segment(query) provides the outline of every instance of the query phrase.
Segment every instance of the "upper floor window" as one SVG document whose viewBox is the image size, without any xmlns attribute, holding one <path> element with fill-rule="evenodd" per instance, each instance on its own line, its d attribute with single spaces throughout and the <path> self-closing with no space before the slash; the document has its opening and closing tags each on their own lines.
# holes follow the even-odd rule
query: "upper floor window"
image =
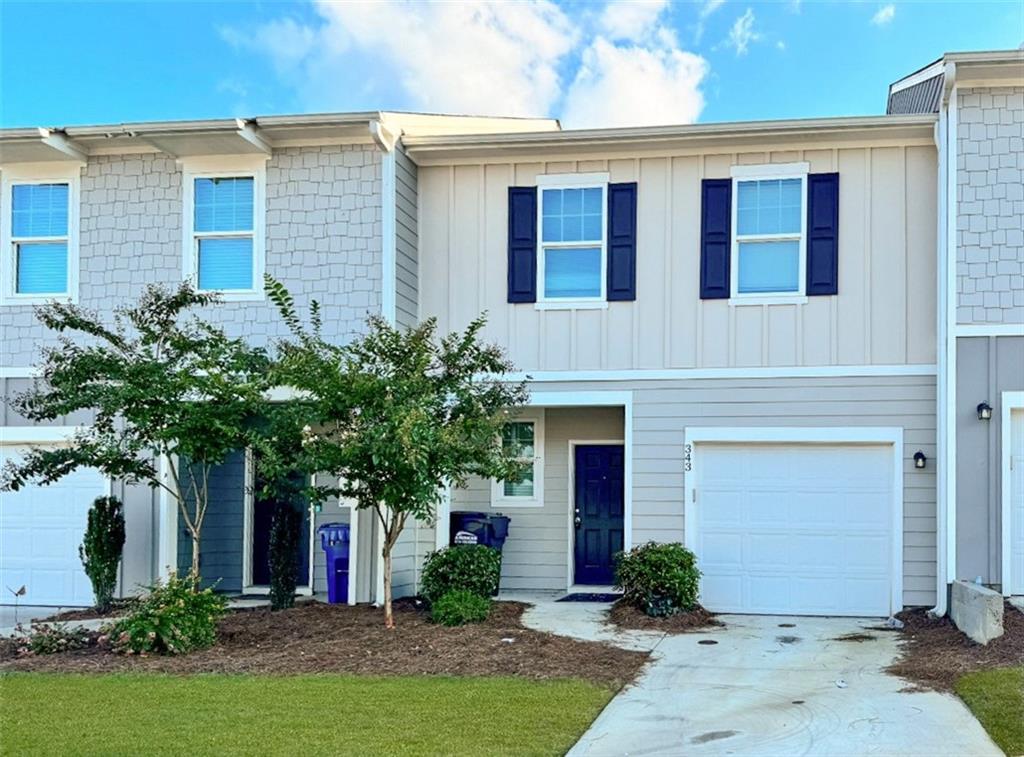
<svg viewBox="0 0 1024 757">
<path fill-rule="evenodd" d="M 740 298 L 755 296 L 803 296 L 806 271 L 806 168 L 801 164 L 752 167 L 734 167 L 733 184 L 732 296 Z"/>
<path fill-rule="evenodd" d="M 492 504 L 508 506 L 541 506 L 543 502 L 543 418 L 537 415 L 523 417 L 505 424 L 502 434 L 502 442 L 505 449 L 514 453 L 524 464 L 524 468 L 520 476 L 515 480 L 495 481 L 492 486 Z"/>
<path fill-rule="evenodd" d="M 2 189 L 3 201 L 3 285 L 0 296 L 6 304 L 31 304 L 53 299 L 73 299 L 76 294 L 78 273 L 77 227 L 78 179 L 79 169 L 77 165 L 71 168 L 53 167 L 38 176 L 19 176 L 15 171 L 6 171 Z"/>
<path fill-rule="evenodd" d="M 539 216 L 540 236 L 538 269 L 540 282 L 539 302 L 601 302 L 605 300 L 606 265 L 606 176 L 544 176 L 548 183 L 541 183 Z"/>
<path fill-rule="evenodd" d="M 186 207 L 185 278 L 192 278 L 199 290 L 221 292 L 226 299 L 257 299 L 262 297 L 264 261 L 264 172 L 262 166 L 252 171 L 185 172 Z"/>
</svg>

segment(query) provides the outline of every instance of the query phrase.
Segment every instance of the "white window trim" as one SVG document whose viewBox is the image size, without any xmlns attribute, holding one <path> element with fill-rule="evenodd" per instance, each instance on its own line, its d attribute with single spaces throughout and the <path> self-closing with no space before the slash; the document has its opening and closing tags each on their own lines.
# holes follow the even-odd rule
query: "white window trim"
<svg viewBox="0 0 1024 757">
<path fill-rule="evenodd" d="M 198 289 L 198 239 L 200 235 L 205 238 L 218 236 L 229 237 L 244 236 L 239 232 L 196 232 L 194 228 L 194 203 L 195 181 L 202 178 L 241 178 L 250 177 L 254 179 L 253 220 L 253 253 L 252 288 L 241 290 L 201 290 L 216 292 L 225 301 L 260 301 L 265 299 L 263 279 L 266 268 L 266 164 L 267 156 L 225 156 L 217 158 L 206 157 L 182 161 L 183 191 L 183 238 L 182 242 L 183 278 L 191 281 Z"/>
<path fill-rule="evenodd" d="M 504 495 L 504 481 L 494 479 L 491 483 L 491 508 L 539 508 L 544 506 L 544 435 L 545 416 L 543 408 L 523 411 L 510 418 L 508 422 L 532 422 L 534 426 L 534 489 L 531 497 L 513 497 Z"/>
<path fill-rule="evenodd" d="M 537 201 L 537 270 L 538 288 L 535 310 L 582 309 L 607 309 L 607 202 L 609 173 L 581 173 L 576 174 L 552 174 L 536 176 L 536 180 L 539 191 Z M 600 295 L 596 297 L 567 298 L 563 297 L 547 298 L 546 293 L 545 264 L 545 247 L 564 249 L 585 249 L 597 246 L 596 240 L 581 242 L 543 242 L 543 189 L 585 189 L 598 188 L 602 190 L 601 206 L 602 210 L 601 237 L 599 244 L 601 250 Z"/>
<path fill-rule="evenodd" d="M 1003 391 L 1000 398 L 1001 410 L 1000 419 L 1001 429 L 1001 490 L 1000 494 L 1001 548 L 1000 582 L 1003 595 L 1008 597 L 1015 594 L 1024 594 L 1024 586 L 1013 585 L 1012 562 L 1013 535 L 1012 490 L 1012 412 L 1024 409 L 1024 391 Z"/>
<path fill-rule="evenodd" d="M 70 163 L 10 164 L 2 168 L 3 178 L 0 184 L 0 264 L 2 279 L 0 283 L 0 306 L 24 306 L 41 304 L 51 301 L 77 302 L 79 297 L 80 180 L 82 163 Z M 62 293 L 40 294 L 19 294 L 16 290 L 16 259 L 14 245 L 23 239 L 12 237 L 12 195 L 14 185 L 45 184 L 51 183 L 68 183 L 68 226 L 66 238 L 23 238 L 30 242 L 51 241 L 58 239 L 67 243 L 67 274 L 66 291 Z"/>
<path fill-rule="evenodd" d="M 733 166 L 731 170 L 732 185 L 731 198 L 730 304 L 806 304 L 806 281 L 807 259 L 806 249 L 807 233 L 807 179 L 809 171 L 809 163 L 771 164 L 752 166 Z M 745 181 L 801 179 L 801 208 L 799 237 L 794 233 L 746 235 L 738 235 L 738 184 Z M 739 243 L 745 242 L 793 241 L 799 241 L 798 290 L 782 292 L 760 292 L 742 293 L 738 292 L 739 256 Z"/>
</svg>

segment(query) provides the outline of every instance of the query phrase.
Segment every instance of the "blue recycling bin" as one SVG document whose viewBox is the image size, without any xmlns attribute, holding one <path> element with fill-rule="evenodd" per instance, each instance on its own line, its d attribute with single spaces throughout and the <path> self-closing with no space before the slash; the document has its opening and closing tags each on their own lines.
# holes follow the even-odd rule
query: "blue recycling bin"
<svg viewBox="0 0 1024 757">
<path fill-rule="evenodd" d="M 328 591 L 328 602 L 332 604 L 348 602 L 348 581 L 350 566 L 350 524 L 344 523 L 328 523 L 318 527 L 317 532 L 320 538 L 321 546 L 325 553 L 326 563 L 326 576 Z"/>
</svg>

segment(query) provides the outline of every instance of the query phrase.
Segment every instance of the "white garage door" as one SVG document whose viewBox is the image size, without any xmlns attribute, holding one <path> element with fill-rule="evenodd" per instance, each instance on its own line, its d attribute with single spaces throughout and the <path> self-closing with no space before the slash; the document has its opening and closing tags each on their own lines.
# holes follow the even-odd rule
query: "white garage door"
<svg viewBox="0 0 1024 757">
<path fill-rule="evenodd" d="M 702 603 L 712 611 L 741 613 L 882 616 L 891 614 L 892 576 L 893 466 L 891 446 L 767 444 L 698 444 L 697 449 L 697 499 L 690 511 L 696 521 L 696 545 L 702 579 Z"/>
<path fill-rule="evenodd" d="M 87 512 L 94 499 L 107 493 L 107 484 L 102 475 L 94 469 L 81 469 L 48 486 L 30 486 L 17 492 L 0 492 L 0 603 L 11 603 L 13 599 L 8 588 L 16 590 L 24 584 L 27 593 L 18 601 L 25 605 L 70 606 L 87 606 L 93 603 L 91 585 L 82 568 L 78 553 L 87 521 Z M 19 457 L 22 451 L 11 447 L 0 447 L 0 462 Z"/>
</svg>

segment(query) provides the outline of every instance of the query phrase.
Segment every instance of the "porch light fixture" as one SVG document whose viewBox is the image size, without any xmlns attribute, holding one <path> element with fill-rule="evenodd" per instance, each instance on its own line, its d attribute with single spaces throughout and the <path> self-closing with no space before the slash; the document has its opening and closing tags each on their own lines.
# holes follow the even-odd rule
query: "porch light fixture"
<svg viewBox="0 0 1024 757">
<path fill-rule="evenodd" d="M 914 464 L 916 469 L 922 469 L 926 467 L 926 463 L 927 459 L 925 454 L 919 450 L 914 455 Z"/>
<path fill-rule="evenodd" d="M 988 403 L 983 401 L 977 405 L 977 415 L 979 420 L 990 420 L 992 416 L 992 408 Z"/>
</svg>

